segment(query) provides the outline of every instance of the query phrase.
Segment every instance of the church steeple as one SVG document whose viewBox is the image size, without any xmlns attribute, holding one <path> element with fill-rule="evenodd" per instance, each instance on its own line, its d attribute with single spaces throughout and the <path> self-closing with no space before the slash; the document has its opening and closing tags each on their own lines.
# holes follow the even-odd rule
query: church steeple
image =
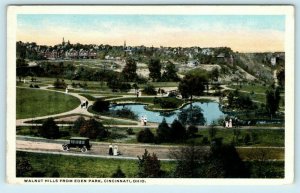
<svg viewBox="0 0 300 193">
<path fill-rule="evenodd" d="M 62 44 L 64 47 L 65 43 L 64 38 L 63 36 Z"/>
</svg>

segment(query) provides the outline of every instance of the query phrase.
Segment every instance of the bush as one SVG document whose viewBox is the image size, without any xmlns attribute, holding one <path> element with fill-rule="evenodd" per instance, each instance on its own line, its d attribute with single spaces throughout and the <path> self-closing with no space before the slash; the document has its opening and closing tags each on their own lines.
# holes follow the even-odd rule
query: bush
<svg viewBox="0 0 300 193">
<path fill-rule="evenodd" d="M 186 135 L 186 130 L 184 126 L 183 128 L 183 126 L 176 118 L 171 125 L 171 141 L 174 142 L 179 141 L 183 141 L 185 139 Z"/>
<path fill-rule="evenodd" d="M 74 133 L 79 133 L 81 127 L 83 127 L 85 125 L 86 121 L 83 116 L 79 116 L 81 117 L 78 117 L 74 123 L 73 128 L 72 129 Z"/>
<path fill-rule="evenodd" d="M 134 133 L 132 128 L 127 128 L 129 129 L 126 129 L 127 134 L 129 135 L 133 135 Z"/>
<path fill-rule="evenodd" d="M 150 84 L 146 85 L 143 91 L 142 92 L 147 95 L 156 95 L 157 93 L 154 86 L 152 85 L 148 85 Z"/>
<path fill-rule="evenodd" d="M 189 137 L 194 137 L 197 132 L 198 132 L 198 128 L 196 126 L 192 125 L 190 125 L 187 130 L 187 133 Z"/>
<path fill-rule="evenodd" d="M 37 85 L 34 85 L 34 88 L 41 88 Z"/>
<path fill-rule="evenodd" d="M 93 111 L 100 112 L 104 112 L 109 111 L 110 102 L 109 101 L 105 101 L 101 99 L 97 99 L 93 105 L 92 108 Z"/>
<path fill-rule="evenodd" d="M 42 137 L 50 139 L 55 139 L 59 137 L 60 135 L 59 131 L 59 127 L 56 124 L 53 118 L 48 118 L 38 130 L 39 133 Z"/>
<path fill-rule="evenodd" d="M 140 131 L 137 135 L 137 140 L 138 142 L 149 143 L 153 143 L 154 141 L 154 135 L 150 130 L 149 128 L 145 128 L 145 129 Z"/>
<path fill-rule="evenodd" d="M 68 86 L 67 85 L 64 81 L 62 78 L 62 80 L 56 79 L 56 80 L 53 85 L 55 88 L 60 89 L 64 89 Z"/>
<path fill-rule="evenodd" d="M 91 119 L 87 121 L 86 122 L 80 129 L 80 135 L 84 137 L 87 137 L 91 139 L 102 138 L 106 138 L 108 136 L 108 132 L 101 123 L 97 122 L 95 119 Z"/>
</svg>

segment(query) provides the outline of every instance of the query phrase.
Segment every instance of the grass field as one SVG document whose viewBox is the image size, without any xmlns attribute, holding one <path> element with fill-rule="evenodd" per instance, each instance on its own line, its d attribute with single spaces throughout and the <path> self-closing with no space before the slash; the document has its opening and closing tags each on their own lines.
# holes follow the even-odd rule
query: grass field
<svg viewBox="0 0 300 193">
<path fill-rule="evenodd" d="M 77 107 L 80 103 L 79 99 L 72 96 L 61 93 L 54 92 L 36 89 L 31 89 L 17 88 L 17 102 L 16 100 L 17 111 L 16 115 L 17 119 L 35 117 L 48 115 L 60 113 L 64 112 L 69 111 Z"/>
<path fill-rule="evenodd" d="M 17 152 L 17 157 L 22 157 L 28 159 L 32 166 L 35 171 L 45 172 L 45 176 L 51 176 L 54 170 L 60 173 L 60 177 L 79 177 L 83 178 L 87 177 L 91 178 L 98 177 L 96 178 L 106 177 L 110 177 L 116 170 L 119 166 L 126 175 L 126 177 L 135 177 L 137 172 L 138 167 L 137 160 L 128 160 L 112 159 L 94 158 L 73 156 L 57 155 L 43 154 L 37 153 Z M 169 172 L 175 168 L 175 162 L 165 162 L 161 161 L 162 169 Z"/>
<path fill-rule="evenodd" d="M 246 146 L 268 146 L 283 147 L 284 145 L 284 136 L 285 134 L 283 129 L 279 130 L 263 129 L 258 129 L 246 130 L 240 129 L 239 142 L 240 140 L 239 145 L 241 146 L 245 145 L 243 140 L 246 134 L 249 134 L 251 138 L 251 136 L 256 136 L 255 143 L 250 143 Z M 234 136 L 233 129 L 217 129 L 216 136 L 217 137 L 222 137 L 223 139 L 223 143 L 230 144 L 232 141 Z M 209 137 L 208 129 L 200 129 L 197 134 L 195 138 L 193 139 L 196 143 L 200 143 L 200 145 L 202 141 L 204 136 Z"/>
<path fill-rule="evenodd" d="M 135 177 L 138 170 L 137 160 L 130 160 L 108 159 L 99 158 L 83 157 L 73 156 L 59 155 L 43 154 L 39 153 L 19 152 L 17 151 L 16 155 L 17 159 L 21 159 L 20 158 L 28 160 L 32 167 L 34 172 L 42 173 L 46 177 L 52 177 L 54 172 L 58 173 L 60 177 L 85 178 L 104 178 L 111 177 L 118 167 L 120 167 L 127 177 Z M 257 161 L 245 161 L 245 164 L 249 169 L 251 173 L 251 178 L 262 178 L 266 177 L 279 178 L 284 178 L 284 162 L 282 161 L 263 162 Z M 176 162 L 166 161 L 161 161 L 161 166 L 162 170 L 166 171 L 166 176 L 170 176 L 171 172 L 176 168 Z M 24 177 L 37 177 L 32 175 L 32 173 L 28 172 L 23 174 Z"/>
</svg>

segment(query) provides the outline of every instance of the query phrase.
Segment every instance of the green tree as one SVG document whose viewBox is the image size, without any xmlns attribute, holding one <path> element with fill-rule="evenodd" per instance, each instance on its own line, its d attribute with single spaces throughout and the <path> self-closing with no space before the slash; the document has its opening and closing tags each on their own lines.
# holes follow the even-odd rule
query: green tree
<svg viewBox="0 0 300 193">
<path fill-rule="evenodd" d="M 211 141 L 213 141 L 215 139 L 217 132 L 217 130 L 214 124 L 211 124 L 208 130 L 209 136 Z"/>
<path fill-rule="evenodd" d="M 188 146 L 182 147 L 178 150 L 171 151 L 170 153 L 170 157 L 176 160 L 176 167 L 174 173 L 174 177 L 179 178 L 196 178 L 201 176 L 201 167 L 202 165 L 205 161 L 205 157 L 207 156 L 208 152 L 203 149 L 205 148 L 198 147 L 193 144 L 193 143 Z"/>
<path fill-rule="evenodd" d="M 47 118 L 46 120 L 41 127 L 39 127 L 38 131 L 41 136 L 45 138 L 54 139 L 58 138 L 60 134 L 59 132 L 59 128 L 56 124 L 53 118 Z"/>
<path fill-rule="evenodd" d="M 154 141 L 154 135 L 149 128 L 146 128 L 142 130 L 137 134 L 137 140 L 138 142 L 149 143 L 153 143 Z"/>
<path fill-rule="evenodd" d="M 108 132 L 104 126 L 103 127 L 102 123 L 98 122 L 94 119 L 89 119 L 91 120 L 87 120 L 85 124 L 80 128 L 80 135 L 84 137 L 87 137 L 91 139 L 102 138 L 104 138 L 108 136 Z"/>
<path fill-rule="evenodd" d="M 156 58 L 151 58 L 149 61 L 148 67 L 149 69 L 149 77 L 152 78 L 153 81 L 160 81 L 161 77 L 161 66 L 162 68 L 160 61 L 160 59 Z"/>
<path fill-rule="evenodd" d="M 156 95 L 157 93 L 154 86 L 149 84 L 148 84 L 144 87 L 143 92 L 144 94 L 151 95 Z"/>
<path fill-rule="evenodd" d="M 182 108 L 178 114 L 178 118 L 180 122 L 184 125 L 204 125 L 205 123 L 206 122 L 202 112 L 204 111 L 200 108 L 202 107 L 190 105 L 190 107 L 186 108 Z"/>
<path fill-rule="evenodd" d="M 196 71 L 186 75 L 180 82 L 178 88 L 183 98 L 190 98 L 191 101 L 193 98 L 193 96 L 201 96 L 203 93 L 208 82 L 207 73 L 203 71 Z"/>
<path fill-rule="evenodd" d="M 158 178 L 162 176 L 161 164 L 156 155 L 156 154 L 153 153 L 152 156 L 145 148 L 145 151 L 141 158 L 139 155 L 138 158 L 138 177 L 143 178 Z"/>
<path fill-rule="evenodd" d="M 178 81 L 179 79 L 179 77 L 178 77 L 176 68 L 174 64 L 170 62 L 168 62 L 168 65 L 167 63 L 166 68 L 162 76 L 163 81 Z"/>
<path fill-rule="evenodd" d="M 279 85 L 284 88 L 285 84 L 285 69 L 284 68 L 282 68 L 279 70 L 278 71 L 276 75 L 278 80 Z"/>
<path fill-rule="evenodd" d="M 74 123 L 73 128 L 72 128 L 74 133 L 79 133 L 81 127 L 83 127 L 85 125 L 86 121 L 83 116 L 81 116 L 77 118 Z"/>
<path fill-rule="evenodd" d="M 157 131 L 157 136 L 158 142 L 169 142 L 171 138 L 171 131 L 169 126 L 166 122 L 165 117 L 162 122 L 159 125 Z"/>
<path fill-rule="evenodd" d="M 131 81 L 135 81 L 137 77 L 137 72 L 136 74 L 137 66 L 137 65 L 134 59 L 130 57 L 131 58 L 127 58 L 125 66 L 123 69 L 122 74 L 124 78 L 124 80 Z"/>
<path fill-rule="evenodd" d="M 111 177 L 114 178 L 126 178 L 126 177 L 125 173 L 121 170 L 120 166 L 118 166 L 117 170 L 113 173 Z"/>
<path fill-rule="evenodd" d="M 188 137 L 194 137 L 198 131 L 198 128 L 196 126 L 192 125 L 190 125 L 187 129 L 187 133 Z"/>
<path fill-rule="evenodd" d="M 213 68 L 213 69 L 210 73 L 211 80 L 216 81 L 218 81 L 219 76 L 219 72 L 218 68 Z"/>
<path fill-rule="evenodd" d="M 272 88 L 267 90 L 266 93 L 266 109 L 268 113 L 269 113 L 272 118 L 273 114 L 274 116 L 276 112 L 279 108 L 280 96 L 280 92 L 278 87 L 276 88 Z"/>
<path fill-rule="evenodd" d="M 97 99 L 93 105 L 92 108 L 93 111 L 100 112 L 105 112 L 109 110 L 110 103 L 109 101 L 105 101 L 101 99 Z"/>
<path fill-rule="evenodd" d="M 171 134 L 172 142 L 179 141 L 183 141 L 186 137 L 186 130 L 184 126 L 183 128 L 183 126 L 176 118 L 171 125 Z"/>
</svg>

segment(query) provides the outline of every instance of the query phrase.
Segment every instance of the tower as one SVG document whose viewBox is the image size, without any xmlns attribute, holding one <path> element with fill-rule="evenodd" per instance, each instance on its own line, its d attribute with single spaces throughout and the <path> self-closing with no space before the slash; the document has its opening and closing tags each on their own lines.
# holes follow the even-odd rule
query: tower
<svg viewBox="0 0 300 193">
<path fill-rule="evenodd" d="M 64 46 L 65 45 L 64 36 L 63 38 L 62 45 Z"/>
<path fill-rule="evenodd" d="M 124 42 L 124 47 L 123 47 L 125 51 L 126 49 L 126 39 Z"/>
</svg>

